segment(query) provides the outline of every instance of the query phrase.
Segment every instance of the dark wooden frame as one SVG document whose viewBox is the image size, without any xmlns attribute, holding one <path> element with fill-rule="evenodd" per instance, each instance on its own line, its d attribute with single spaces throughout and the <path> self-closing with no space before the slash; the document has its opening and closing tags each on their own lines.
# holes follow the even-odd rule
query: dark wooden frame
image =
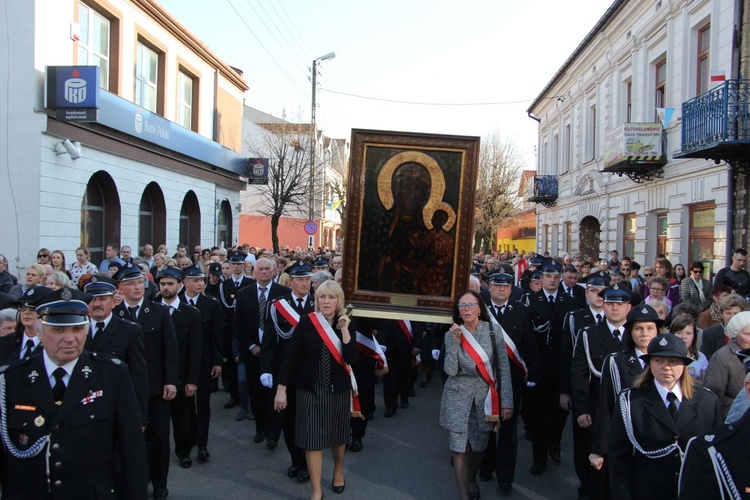
<svg viewBox="0 0 750 500">
<path fill-rule="evenodd" d="M 351 162 L 348 182 L 346 228 L 343 253 L 344 267 L 342 283 L 348 304 L 353 305 L 361 316 L 440 321 L 450 317 L 455 301 L 468 287 L 472 258 L 474 206 L 479 152 L 479 137 L 470 137 L 353 129 L 351 144 Z M 367 254 L 373 253 L 370 243 L 379 241 L 389 246 L 392 252 L 395 239 L 388 241 L 376 237 L 389 222 L 383 222 L 373 230 L 372 217 L 366 221 L 362 219 L 374 214 L 382 222 L 395 217 L 396 210 L 389 210 L 382 202 L 382 197 L 375 198 L 372 193 L 377 191 L 377 185 L 373 185 L 379 174 L 391 164 L 389 183 L 400 165 L 405 164 L 399 160 L 407 157 L 431 160 L 423 163 L 412 160 L 430 172 L 430 190 L 425 192 L 432 198 L 438 184 L 433 176 L 436 164 L 442 173 L 445 189 L 443 196 L 434 198 L 447 210 L 426 203 L 434 208 L 430 213 L 455 214 L 454 224 L 447 222 L 439 228 L 451 228 L 443 232 L 453 238 L 453 260 L 447 292 L 437 294 L 423 293 L 423 287 L 415 293 L 383 290 L 382 286 L 363 285 L 372 274 L 374 264 L 366 259 Z M 432 229 L 424 221 L 430 217 L 424 214 L 422 219 L 425 232 Z M 378 268 L 376 281 L 380 281 L 382 268 Z M 388 184 L 388 190 L 393 196 L 393 184 Z M 442 229 L 434 228 L 439 234 Z M 382 254 L 377 254 L 382 261 Z"/>
</svg>

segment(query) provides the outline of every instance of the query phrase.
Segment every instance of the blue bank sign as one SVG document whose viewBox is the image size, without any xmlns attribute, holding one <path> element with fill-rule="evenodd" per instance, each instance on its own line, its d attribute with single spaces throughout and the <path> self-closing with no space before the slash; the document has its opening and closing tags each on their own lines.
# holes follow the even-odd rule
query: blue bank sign
<svg viewBox="0 0 750 500">
<path fill-rule="evenodd" d="M 95 94 L 98 113 L 95 121 L 102 125 L 129 135 L 215 166 L 241 176 L 248 176 L 248 159 L 240 154 L 218 143 L 140 107 L 112 93 L 98 89 L 98 67 L 47 67 L 47 92 L 46 107 L 57 110 L 59 120 L 60 111 L 71 102 L 64 98 L 66 95 L 77 99 L 82 97 L 89 98 L 91 93 Z M 54 98 L 50 99 L 52 89 L 58 90 L 61 84 L 65 88 L 65 76 L 72 75 L 72 71 L 77 70 L 79 76 L 86 74 L 82 69 L 94 69 L 95 80 L 89 80 L 90 74 L 85 79 L 88 85 L 83 85 L 74 91 L 61 89 L 61 94 L 54 93 Z M 80 91 L 81 87 L 86 89 L 85 95 Z M 51 74 L 57 83 L 52 84 Z M 88 84 L 93 81 L 93 86 Z"/>
<path fill-rule="evenodd" d="M 57 111 L 56 119 L 64 121 L 97 121 L 97 112 L 99 105 L 100 90 L 99 85 L 99 68 L 95 66 L 51 66 L 47 68 L 45 95 L 45 106 Z"/>
</svg>

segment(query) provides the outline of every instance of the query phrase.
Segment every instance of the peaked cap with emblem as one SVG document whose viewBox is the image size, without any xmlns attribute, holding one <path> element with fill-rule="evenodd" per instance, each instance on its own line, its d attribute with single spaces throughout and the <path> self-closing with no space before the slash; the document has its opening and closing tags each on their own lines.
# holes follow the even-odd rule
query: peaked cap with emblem
<svg viewBox="0 0 750 500">
<path fill-rule="evenodd" d="M 245 263 L 247 256 L 248 255 L 240 251 L 235 251 L 230 254 L 229 253 L 228 260 L 229 262 L 235 264 Z"/>
<path fill-rule="evenodd" d="M 513 276 L 507 273 L 494 273 L 489 278 L 489 283 L 496 285 L 513 285 L 514 280 Z"/>
<path fill-rule="evenodd" d="M 213 262 L 209 265 L 209 269 L 208 271 L 210 275 L 216 276 L 220 276 L 224 273 L 222 273 L 221 264 L 217 262 Z"/>
<path fill-rule="evenodd" d="M 38 285 L 27 289 L 18 299 L 10 304 L 11 307 L 18 308 L 29 305 L 33 305 L 34 302 L 41 300 L 41 298 L 51 293 L 54 290 L 42 285 Z"/>
<path fill-rule="evenodd" d="M 190 266 L 183 272 L 183 278 L 205 278 L 205 274 L 204 274 L 203 270 L 195 266 Z"/>
<path fill-rule="evenodd" d="M 640 356 L 647 364 L 651 357 L 666 357 L 679 358 L 687 365 L 691 364 L 694 360 L 687 355 L 687 348 L 684 341 L 675 335 L 670 333 L 665 334 L 660 334 L 650 341 L 647 350 L 648 353 Z"/>
<path fill-rule="evenodd" d="M 84 287 L 84 291 L 93 297 L 102 296 L 114 295 L 116 288 L 116 283 L 112 278 L 98 275 L 94 275 Z"/>
<path fill-rule="evenodd" d="M 184 273 L 179 269 L 171 267 L 166 267 L 161 271 L 159 272 L 155 280 L 157 285 L 161 279 L 166 278 L 171 278 L 175 279 L 179 282 L 182 282 L 184 275 Z"/>
<path fill-rule="evenodd" d="M 543 274 L 560 274 L 562 271 L 562 265 L 554 259 L 550 259 L 542 265 L 540 269 Z"/>
<path fill-rule="evenodd" d="M 608 287 L 610 283 L 611 279 L 611 275 L 609 273 L 599 270 L 601 271 L 593 272 L 586 276 L 582 281 L 589 287 Z"/>
<path fill-rule="evenodd" d="M 652 322 L 656 324 L 657 328 L 662 328 L 664 325 L 664 321 L 660 319 L 654 308 L 647 304 L 642 303 L 633 307 L 628 314 L 626 323 L 624 325 L 626 329 L 630 329 L 637 322 Z"/>
<path fill-rule="evenodd" d="M 329 260 L 324 257 L 317 257 L 313 262 L 313 267 L 316 268 L 322 268 L 327 269 L 329 266 Z"/>
<path fill-rule="evenodd" d="M 63 288 L 46 295 L 42 298 L 33 304 L 36 308 L 37 313 L 44 324 L 59 326 L 70 326 L 88 324 L 89 318 L 88 302 L 91 297 L 85 293 L 64 286 Z"/>
<path fill-rule="evenodd" d="M 312 270 L 310 266 L 303 262 L 295 265 L 287 270 L 287 272 L 291 278 L 306 277 L 312 276 Z"/>
<path fill-rule="evenodd" d="M 543 256 L 536 255 L 536 256 L 530 259 L 529 261 L 529 265 L 532 266 L 539 268 L 543 266 L 547 261 Z"/>
<path fill-rule="evenodd" d="M 628 291 L 621 287 L 617 284 L 612 286 L 605 289 L 598 294 L 603 298 L 605 303 L 629 303 L 631 299 L 631 295 Z"/>
<path fill-rule="evenodd" d="M 144 279 L 143 270 L 138 266 L 131 263 L 127 263 L 116 273 L 114 277 L 118 282 L 129 281 L 137 279 Z"/>
</svg>

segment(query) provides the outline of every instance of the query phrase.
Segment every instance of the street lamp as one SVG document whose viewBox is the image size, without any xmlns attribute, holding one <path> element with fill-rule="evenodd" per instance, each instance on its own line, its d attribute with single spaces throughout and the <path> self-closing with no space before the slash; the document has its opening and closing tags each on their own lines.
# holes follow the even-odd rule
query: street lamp
<svg viewBox="0 0 750 500">
<path fill-rule="evenodd" d="M 314 192 L 315 186 L 314 182 L 315 176 L 316 141 L 317 141 L 316 126 L 316 116 L 317 66 L 318 62 L 335 58 L 335 53 L 331 52 L 312 60 L 312 98 L 311 121 L 311 158 L 310 181 L 309 208 L 309 220 L 314 220 L 314 205 L 315 197 Z M 312 235 L 309 240 L 312 240 Z"/>
</svg>

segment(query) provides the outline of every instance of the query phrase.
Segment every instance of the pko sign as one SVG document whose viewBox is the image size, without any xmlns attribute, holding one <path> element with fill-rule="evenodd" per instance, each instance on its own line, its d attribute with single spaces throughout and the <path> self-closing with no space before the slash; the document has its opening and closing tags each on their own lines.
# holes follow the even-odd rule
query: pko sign
<svg viewBox="0 0 750 500">
<path fill-rule="evenodd" d="M 99 66 L 47 66 L 46 71 L 45 102 L 46 107 L 57 111 L 57 119 L 67 121 L 96 121 L 99 104 Z"/>
</svg>

